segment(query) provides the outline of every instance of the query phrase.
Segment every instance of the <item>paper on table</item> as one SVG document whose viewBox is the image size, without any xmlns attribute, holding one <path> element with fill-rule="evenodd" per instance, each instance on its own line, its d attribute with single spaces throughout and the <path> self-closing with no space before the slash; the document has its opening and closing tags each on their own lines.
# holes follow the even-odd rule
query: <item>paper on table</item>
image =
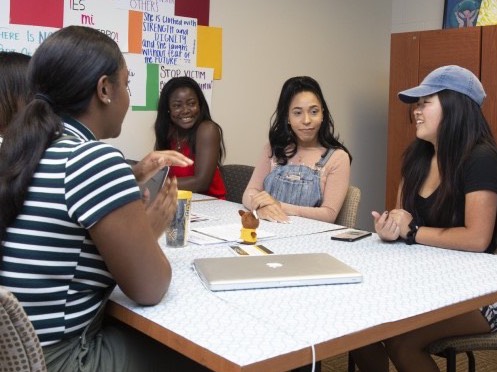
<svg viewBox="0 0 497 372">
<path fill-rule="evenodd" d="M 220 225 L 216 226 L 202 227 L 197 227 L 191 230 L 205 235 L 210 237 L 220 239 L 227 242 L 241 242 L 240 235 L 241 225 L 236 223 L 234 224 Z M 259 229 L 256 230 L 257 236 L 257 240 L 262 239 L 273 237 L 276 236 L 272 233 Z"/>
<path fill-rule="evenodd" d="M 190 217 L 190 221 L 191 223 L 198 222 L 203 222 L 212 220 L 216 220 L 218 219 L 207 215 L 196 213 L 191 212 Z"/>
<path fill-rule="evenodd" d="M 197 232 L 193 230 L 191 230 L 189 234 L 188 240 L 191 244 L 192 243 L 200 245 L 217 244 L 225 243 L 226 241 Z"/>
</svg>

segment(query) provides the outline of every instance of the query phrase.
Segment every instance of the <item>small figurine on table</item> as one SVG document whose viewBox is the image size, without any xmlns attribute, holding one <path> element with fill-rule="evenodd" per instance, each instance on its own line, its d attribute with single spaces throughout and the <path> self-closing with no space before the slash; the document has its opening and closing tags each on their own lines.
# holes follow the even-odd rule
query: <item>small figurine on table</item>
<svg viewBox="0 0 497 372">
<path fill-rule="evenodd" d="M 239 210 L 239 214 L 241 217 L 242 226 L 241 231 L 241 238 L 243 244 L 255 244 L 257 240 L 256 230 L 259 226 L 259 220 L 257 216 L 256 216 L 254 212 L 250 211 Z"/>
</svg>

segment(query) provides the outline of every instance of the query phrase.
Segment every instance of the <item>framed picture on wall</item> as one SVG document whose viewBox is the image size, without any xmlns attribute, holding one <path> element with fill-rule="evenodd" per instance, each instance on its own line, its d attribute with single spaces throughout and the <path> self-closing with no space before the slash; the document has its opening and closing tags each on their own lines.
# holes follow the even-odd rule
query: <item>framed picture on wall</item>
<svg viewBox="0 0 497 372">
<path fill-rule="evenodd" d="M 443 28 L 454 28 L 471 27 L 476 26 L 477 21 L 480 7 L 482 0 L 445 0 L 444 8 L 443 23 Z"/>
</svg>

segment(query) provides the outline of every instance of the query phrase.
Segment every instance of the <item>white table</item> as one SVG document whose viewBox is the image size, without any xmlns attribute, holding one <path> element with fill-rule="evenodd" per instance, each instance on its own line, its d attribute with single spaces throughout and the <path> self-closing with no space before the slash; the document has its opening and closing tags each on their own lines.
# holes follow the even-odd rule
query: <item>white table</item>
<svg viewBox="0 0 497 372">
<path fill-rule="evenodd" d="M 217 199 L 192 203 L 192 212 L 198 214 L 211 217 L 211 220 L 203 222 L 196 222 L 191 224 L 191 228 L 232 224 L 239 224 L 241 229 L 241 218 L 238 212 L 240 210 L 246 210 L 242 205 Z M 290 223 L 279 223 L 269 222 L 265 220 L 260 220 L 259 230 L 263 230 L 273 234 L 275 239 L 314 234 L 343 228 L 342 226 L 295 216 L 291 216 Z"/>
<path fill-rule="evenodd" d="M 403 243 L 382 243 L 376 235 L 353 243 L 332 241 L 330 231 L 299 236 L 286 237 L 265 241 L 264 245 L 276 253 L 327 252 L 342 260 L 363 273 L 364 283 L 355 284 L 218 292 L 214 293 L 205 289 L 191 268 L 192 258 L 231 255 L 228 245 L 200 246 L 190 245 L 184 248 L 163 248 L 173 267 L 173 278 L 170 289 L 160 304 L 153 307 L 138 307 L 117 289 L 111 298 L 108 313 L 174 349 L 214 370 L 223 371 L 284 371 L 312 362 L 311 345 L 314 345 L 318 361 L 349 350 L 466 312 L 497 300 L 497 282 L 488 278 L 497 278 L 497 256 L 478 253 L 460 252 L 416 245 L 408 246 Z M 203 208 L 220 211 L 218 220 L 207 223 L 225 223 L 224 218 L 230 209 L 240 207 L 220 200 L 198 203 Z M 294 220 L 293 230 L 298 230 L 300 223 Z"/>
</svg>

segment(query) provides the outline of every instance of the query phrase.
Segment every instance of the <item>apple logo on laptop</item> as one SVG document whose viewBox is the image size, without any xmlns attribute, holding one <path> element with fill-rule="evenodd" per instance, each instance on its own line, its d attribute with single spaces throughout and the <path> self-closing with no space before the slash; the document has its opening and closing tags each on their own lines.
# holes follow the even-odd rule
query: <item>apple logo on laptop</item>
<svg viewBox="0 0 497 372">
<path fill-rule="evenodd" d="M 265 264 L 267 265 L 267 266 L 274 269 L 279 268 L 283 266 L 283 264 L 276 262 L 270 262 Z"/>
</svg>

